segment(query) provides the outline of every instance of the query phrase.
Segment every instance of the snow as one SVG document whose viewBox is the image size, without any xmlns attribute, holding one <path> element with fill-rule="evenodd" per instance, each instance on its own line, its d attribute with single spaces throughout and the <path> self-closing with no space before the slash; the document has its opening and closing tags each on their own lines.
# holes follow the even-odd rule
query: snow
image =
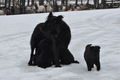
<svg viewBox="0 0 120 80">
<path fill-rule="evenodd" d="M 64 21 L 70 26 L 72 37 L 69 47 L 70 50 L 74 56 L 76 60 L 77 60 L 81 63 L 79 64 L 61 65 L 63 66 L 59 68 L 55 68 L 55 66 L 50 67 L 46 69 L 40 68 L 36 66 L 28 66 L 28 62 L 30 57 L 30 47 L 29 43 L 31 35 L 33 31 L 33 30 L 38 23 L 43 22 L 46 20 L 48 13 L 33 14 L 19 15 L 4 16 L 0 16 L 0 64 L 1 62 L 0 69 L 0 80 L 119 80 L 120 78 L 120 9 L 119 8 L 117 9 L 94 10 L 78 11 L 60 12 L 54 12 L 54 15 L 63 15 L 64 17 Z M 94 45 L 99 45 L 101 48 L 100 56 L 101 66 L 101 70 L 99 71 L 96 70 L 96 66 L 92 71 L 87 71 L 87 68 L 83 55 L 85 48 L 86 45 L 90 43 Z"/>
</svg>

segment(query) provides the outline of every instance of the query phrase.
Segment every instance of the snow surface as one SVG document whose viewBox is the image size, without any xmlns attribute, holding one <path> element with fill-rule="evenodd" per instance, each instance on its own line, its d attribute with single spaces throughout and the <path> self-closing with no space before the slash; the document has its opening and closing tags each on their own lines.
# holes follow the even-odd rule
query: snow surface
<svg viewBox="0 0 120 80">
<path fill-rule="evenodd" d="M 48 15 L 48 13 L 33 14 L 19 15 L 4 16 L 0 16 L 0 68 L 0 80 L 120 80 L 120 9 L 118 8 L 119 9 L 115 9 L 95 10 L 77 11 L 61 12 L 57 12 L 53 14 L 56 15 L 63 15 L 64 17 L 64 21 L 70 26 L 72 35 L 71 44 L 70 42 L 69 48 L 76 60 L 77 60 L 81 63 L 79 64 L 63 65 L 62 66 L 61 68 L 56 68 L 53 66 L 46 69 L 40 68 L 36 66 L 28 66 L 28 62 L 30 57 L 30 47 L 29 43 L 31 35 L 33 31 L 33 30 L 38 23 L 43 22 L 45 21 Z M 96 66 L 91 72 L 87 71 L 87 67 L 83 57 L 84 49 L 85 51 L 85 46 L 90 43 L 94 45 L 98 45 L 101 46 L 100 58 L 101 62 L 101 69 L 100 71 L 96 71 Z"/>
</svg>

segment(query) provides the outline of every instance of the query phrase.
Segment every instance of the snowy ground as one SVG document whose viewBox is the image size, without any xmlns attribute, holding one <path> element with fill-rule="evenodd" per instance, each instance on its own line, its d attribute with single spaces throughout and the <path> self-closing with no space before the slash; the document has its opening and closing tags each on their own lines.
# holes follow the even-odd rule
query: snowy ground
<svg viewBox="0 0 120 80">
<path fill-rule="evenodd" d="M 36 66 L 28 66 L 27 64 L 29 60 L 30 52 L 30 47 L 29 43 L 31 35 L 35 26 L 39 23 L 45 21 L 48 14 L 48 13 L 35 14 L 21 15 L 4 16 L 0 16 L 0 64 L 1 62 L 0 69 L 0 80 L 119 80 L 120 78 L 120 9 L 108 9 L 110 10 L 104 9 L 106 10 L 94 10 L 84 11 L 62 12 L 54 13 L 54 15 L 63 15 L 64 17 L 64 21 L 70 26 L 72 34 L 72 37 L 71 42 L 69 46 L 70 51 L 71 51 L 75 58 L 77 60 L 81 63 L 79 64 L 64 65 L 63 64 L 61 68 L 56 68 L 53 66 L 46 69 L 43 69 Z M 101 60 L 101 71 L 96 71 L 96 67 L 90 72 L 87 71 L 87 69 L 86 64 L 84 60 L 83 55 L 85 48 L 85 46 L 90 43 L 94 44 L 92 45 L 97 45 L 101 46 L 100 58 Z"/>
</svg>

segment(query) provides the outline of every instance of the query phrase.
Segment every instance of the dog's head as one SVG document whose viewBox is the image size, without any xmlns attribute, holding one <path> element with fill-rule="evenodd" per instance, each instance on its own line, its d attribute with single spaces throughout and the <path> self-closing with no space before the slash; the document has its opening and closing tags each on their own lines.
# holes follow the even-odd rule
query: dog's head
<svg viewBox="0 0 120 80">
<path fill-rule="evenodd" d="M 99 57 L 100 50 L 100 46 L 91 46 L 90 49 L 90 53 L 94 56 Z"/>
<path fill-rule="evenodd" d="M 86 50 L 90 52 L 88 53 L 95 55 L 99 55 L 100 51 L 100 48 L 102 47 L 98 46 L 92 46 L 92 44 L 88 44 L 86 47 Z"/>
<path fill-rule="evenodd" d="M 59 15 L 60 16 L 53 16 L 52 12 L 50 12 L 46 21 L 45 20 L 45 24 L 42 28 L 42 31 L 45 32 L 49 33 L 53 35 L 58 35 L 60 33 L 60 29 L 62 21 L 63 16 Z"/>
</svg>

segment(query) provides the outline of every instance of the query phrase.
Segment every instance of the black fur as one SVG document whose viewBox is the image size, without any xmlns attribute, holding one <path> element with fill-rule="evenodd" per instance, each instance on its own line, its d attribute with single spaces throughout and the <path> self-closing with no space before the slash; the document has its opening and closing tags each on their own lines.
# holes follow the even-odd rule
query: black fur
<svg viewBox="0 0 120 80">
<path fill-rule="evenodd" d="M 65 53 L 61 50 L 60 53 L 60 63 L 63 64 L 67 65 L 73 63 L 79 63 L 79 62 L 74 60 L 74 56 L 72 54 L 69 50 L 68 48 L 66 52 L 67 52 L 67 58 L 64 56 Z M 67 62 L 65 60 L 67 59 Z"/>
<path fill-rule="evenodd" d="M 45 40 L 40 41 L 39 46 L 38 44 L 37 52 L 35 54 L 34 59 L 34 63 L 40 67 L 45 68 L 50 67 L 53 63 L 53 57 L 54 59 L 53 55 L 54 57 L 52 49 L 52 45 L 51 41 L 47 40 L 43 39 Z"/>
<path fill-rule="evenodd" d="M 53 46 L 53 49 L 52 47 L 53 51 L 55 64 L 56 67 L 60 67 L 60 63 L 59 60 L 60 60 L 59 58 L 60 50 L 62 50 L 64 54 L 64 57 L 68 57 L 67 56 L 67 52 L 68 46 L 70 42 L 71 38 L 71 32 L 69 26 L 61 19 L 64 18 L 60 15 L 58 16 L 53 16 L 53 15 L 50 11 L 50 14 L 49 14 L 47 19 L 45 23 L 41 23 L 37 25 L 33 32 L 30 43 L 31 47 L 31 53 L 30 60 L 28 64 L 30 65 L 34 65 L 33 61 L 32 61 L 34 54 L 34 50 L 35 48 L 37 52 L 37 46 L 40 41 L 44 39 L 50 40 L 52 42 Z M 68 58 L 65 58 L 66 60 L 64 60 L 65 64 L 67 62 L 67 59 Z"/>
<path fill-rule="evenodd" d="M 97 69 L 98 72 L 100 69 L 100 59 L 99 61 L 100 55 L 99 57 L 100 51 L 100 47 L 98 46 L 91 46 L 91 44 L 89 44 L 88 46 L 87 44 L 84 54 L 84 58 L 86 62 L 88 69 L 88 71 L 91 71 L 94 66 L 94 63 L 96 65 Z"/>
<path fill-rule="evenodd" d="M 30 44 L 31 48 L 31 52 L 30 59 L 28 63 L 30 65 L 35 65 L 33 61 L 34 54 L 34 50 L 35 50 L 35 54 L 36 53 L 38 45 L 41 40 L 45 39 L 45 38 L 41 31 L 40 32 L 40 27 L 44 26 L 45 23 L 41 23 L 37 25 L 34 30 L 31 37 Z"/>
</svg>

